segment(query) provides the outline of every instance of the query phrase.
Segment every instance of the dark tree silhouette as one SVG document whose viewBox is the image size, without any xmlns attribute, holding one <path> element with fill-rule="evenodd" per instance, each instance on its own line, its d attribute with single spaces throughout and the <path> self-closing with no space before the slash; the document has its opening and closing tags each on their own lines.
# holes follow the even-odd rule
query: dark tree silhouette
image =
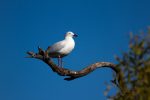
<svg viewBox="0 0 150 100">
<path fill-rule="evenodd" d="M 122 77 L 122 78 L 119 82 L 120 87 L 122 90 L 122 92 L 118 91 L 116 95 L 112 96 L 107 96 L 112 100 L 150 100 L 150 29 L 148 29 L 148 31 L 144 33 L 145 32 L 141 32 L 141 34 L 133 35 L 131 33 L 131 37 L 129 45 L 129 51 L 125 53 L 124 53 L 122 58 L 116 57 L 117 61 L 118 61 L 117 68 L 120 69 L 120 73 Z"/>
</svg>

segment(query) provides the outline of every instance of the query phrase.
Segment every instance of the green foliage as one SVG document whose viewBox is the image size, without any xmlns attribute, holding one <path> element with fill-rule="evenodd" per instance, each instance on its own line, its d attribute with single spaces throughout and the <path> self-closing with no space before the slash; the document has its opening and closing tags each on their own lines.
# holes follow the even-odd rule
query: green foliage
<svg viewBox="0 0 150 100">
<path fill-rule="evenodd" d="M 140 35 L 135 35 L 133 36 L 131 32 L 131 37 L 129 45 L 129 51 L 123 54 L 122 58 L 116 57 L 117 61 L 118 61 L 118 65 L 117 66 L 120 71 L 121 78 L 118 81 L 120 85 L 120 91 L 114 96 L 109 97 L 113 100 L 150 100 L 150 29 L 148 29 L 148 31 L 144 33 L 138 34 Z"/>
</svg>

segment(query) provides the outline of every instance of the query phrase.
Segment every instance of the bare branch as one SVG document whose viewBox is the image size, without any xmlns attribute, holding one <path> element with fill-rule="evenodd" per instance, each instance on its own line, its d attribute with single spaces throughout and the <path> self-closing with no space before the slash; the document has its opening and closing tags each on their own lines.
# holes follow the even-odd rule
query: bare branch
<svg viewBox="0 0 150 100">
<path fill-rule="evenodd" d="M 67 81 L 73 80 L 77 78 L 82 77 L 86 75 L 87 75 L 92 72 L 98 68 L 101 68 L 106 67 L 110 68 L 114 71 L 115 71 L 117 76 L 116 77 L 115 79 L 110 82 L 112 82 L 117 85 L 116 80 L 117 79 L 119 78 L 118 75 L 119 72 L 118 69 L 117 69 L 115 64 L 108 62 L 98 62 L 88 66 L 83 69 L 79 71 L 75 71 L 68 69 L 57 66 L 48 55 L 46 51 L 42 50 L 39 46 L 38 48 L 39 52 L 37 53 L 31 52 L 27 52 L 27 54 L 28 54 L 30 58 L 35 58 L 41 60 L 47 64 L 48 64 L 51 69 L 59 75 L 62 76 L 68 76 L 63 79 L 65 80 L 69 80 Z"/>
</svg>

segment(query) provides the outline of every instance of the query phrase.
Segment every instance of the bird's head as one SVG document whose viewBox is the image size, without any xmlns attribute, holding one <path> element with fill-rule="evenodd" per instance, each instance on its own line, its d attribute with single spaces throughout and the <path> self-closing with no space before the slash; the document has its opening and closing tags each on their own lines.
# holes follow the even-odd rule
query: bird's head
<svg viewBox="0 0 150 100">
<path fill-rule="evenodd" d="M 70 31 L 66 33 L 65 37 L 73 37 L 71 38 L 76 37 L 78 36 L 78 35 Z"/>
</svg>

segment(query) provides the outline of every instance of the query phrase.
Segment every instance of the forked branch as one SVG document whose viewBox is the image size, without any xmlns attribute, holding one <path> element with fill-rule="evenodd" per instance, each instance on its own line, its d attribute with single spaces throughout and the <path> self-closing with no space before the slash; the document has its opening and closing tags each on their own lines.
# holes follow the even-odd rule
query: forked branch
<svg viewBox="0 0 150 100">
<path fill-rule="evenodd" d="M 57 66 L 47 54 L 46 51 L 45 51 L 38 47 L 38 53 L 31 52 L 27 52 L 29 58 L 35 58 L 41 60 L 47 64 L 48 64 L 51 69 L 55 72 L 61 76 L 68 76 L 63 79 L 65 80 L 69 80 L 67 81 L 72 80 L 87 75 L 92 72 L 98 68 L 102 68 L 105 67 L 111 68 L 114 72 L 115 71 L 117 76 L 116 77 L 112 82 L 117 85 L 117 81 L 119 77 L 118 78 L 119 74 L 118 76 L 119 72 L 118 69 L 117 69 L 115 64 L 108 62 L 98 62 L 88 66 L 83 69 L 79 71 L 75 71 L 68 69 Z"/>
</svg>

